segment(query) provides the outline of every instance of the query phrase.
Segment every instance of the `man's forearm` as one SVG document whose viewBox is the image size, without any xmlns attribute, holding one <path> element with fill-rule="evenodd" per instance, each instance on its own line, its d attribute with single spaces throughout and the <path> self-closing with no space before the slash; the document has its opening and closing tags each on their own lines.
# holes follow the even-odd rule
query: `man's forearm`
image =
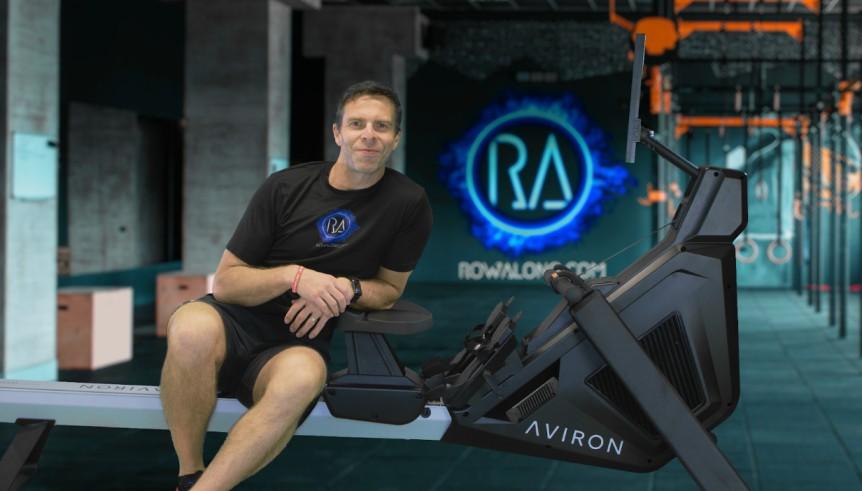
<svg viewBox="0 0 862 491">
<path fill-rule="evenodd" d="M 214 279 L 213 294 L 220 301 L 228 303 L 246 306 L 254 306 L 262 304 L 281 295 L 289 290 L 298 267 L 294 265 L 288 265 L 271 268 L 259 268 L 237 265 L 225 269 L 217 273 Z"/>
<path fill-rule="evenodd" d="M 362 295 L 358 301 L 352 307 L 362 310 L 385 310 L 391 308 L 400 297 L 401 293 L 395 286 L 383 280 L 373 279 L 361 280 Z"/>
</svg>

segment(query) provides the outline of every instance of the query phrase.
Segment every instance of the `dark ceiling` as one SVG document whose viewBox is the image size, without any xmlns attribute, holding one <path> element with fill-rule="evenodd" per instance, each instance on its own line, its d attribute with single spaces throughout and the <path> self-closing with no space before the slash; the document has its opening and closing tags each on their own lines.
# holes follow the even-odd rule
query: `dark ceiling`
<svg viewBox="0 0 862 491">
<path fill-rule="evenodd" d="M 606 0 L 324 0 L 323 5 L 366 5 L 417 6 L 429 12 L 505 12 L 517 13 L 536 12 L 594 15 L 608 15 L 610 1 Z M 794 17 L 815 15 L 816 11 L 809 9 L 805 4 L 818 5 L 817 0 L 691 0 L 690 4 L 679 12 L 681 16 L 723 16 L 727 15 L 742 16 L 789 16 Z M 640 16 L 674 12 L 674 2 L 667 0 L 619 0 L 615 3 L 618 14 Z M 822 9 L 825 15 L 840 15 L 844 0 L 822 0 Z M 846 0 L 848 12 L 853 15 L 862 12 L 862 0 Z"/>
</svg>

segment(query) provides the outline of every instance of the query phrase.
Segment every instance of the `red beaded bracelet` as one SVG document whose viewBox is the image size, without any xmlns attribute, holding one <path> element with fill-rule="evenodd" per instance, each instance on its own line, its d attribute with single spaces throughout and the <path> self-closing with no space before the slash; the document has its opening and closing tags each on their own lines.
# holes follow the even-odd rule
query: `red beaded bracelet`
<svg viewBox="0 0 862 491">
<path fill-rule="evenodd" d="M 298 286 L 303 270 L 304 272 L 304 268 L 303 266 L 299 266 L 292 283 L 291 290 L 294 293 L 298 294 Z"/>
</svg>

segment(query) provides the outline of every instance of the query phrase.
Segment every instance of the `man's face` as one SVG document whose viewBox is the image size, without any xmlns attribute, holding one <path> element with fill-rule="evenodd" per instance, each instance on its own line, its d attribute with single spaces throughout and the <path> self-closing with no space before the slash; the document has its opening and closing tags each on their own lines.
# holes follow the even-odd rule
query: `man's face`
<svg viewBox="0 0 862 491">
<path fill-rule="evenodd" d="M 351 171 L 363 174 L 375 174 L 384 168 L 392 152 L 398 145 L 400 134 L 396 132 L 394 117 L 395 110 L 393 104 L 387 98 L 380 96 L 361 96 L 346 103 L 343 109 L 341 125 L 333 125 L 333 132 L 336 143 L 340 148 L 339 160 L 343 161 Z"/>
</svg>

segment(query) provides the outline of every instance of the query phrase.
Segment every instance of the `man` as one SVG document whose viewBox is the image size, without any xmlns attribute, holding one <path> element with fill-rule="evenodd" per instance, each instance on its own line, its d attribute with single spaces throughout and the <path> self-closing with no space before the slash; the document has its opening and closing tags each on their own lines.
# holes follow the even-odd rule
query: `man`
<svg viewBox="0 0 862 491">
<path fill-rule="evenodd" d="M 317 400 L 326 379 L 331 322 L 349 306 L 367 310 L 389 308 L 399 298 L 431 232 L 431 209 L 423 189 L 385 164 L 400 141 L 401 105 L 394 91 L 371 81 L 350 86 L 342 97 L 332 129 L 340 153 L 335 163 L 317 162 L 293 166 L 270 176 L 255 194 L 225 250 L 215 274 L 213 294 L 179 307 L 168 326 L 168 348 L 162 374 L 161 399 L 180 467 L 178 489 L 230 489 L 265 466 L 280 453 Z M 249 409 L 231 429 L 224 444 L 206 469 L 202 454 L 206 427 L 219 392 L 237 397 Z"/>
</svg>

